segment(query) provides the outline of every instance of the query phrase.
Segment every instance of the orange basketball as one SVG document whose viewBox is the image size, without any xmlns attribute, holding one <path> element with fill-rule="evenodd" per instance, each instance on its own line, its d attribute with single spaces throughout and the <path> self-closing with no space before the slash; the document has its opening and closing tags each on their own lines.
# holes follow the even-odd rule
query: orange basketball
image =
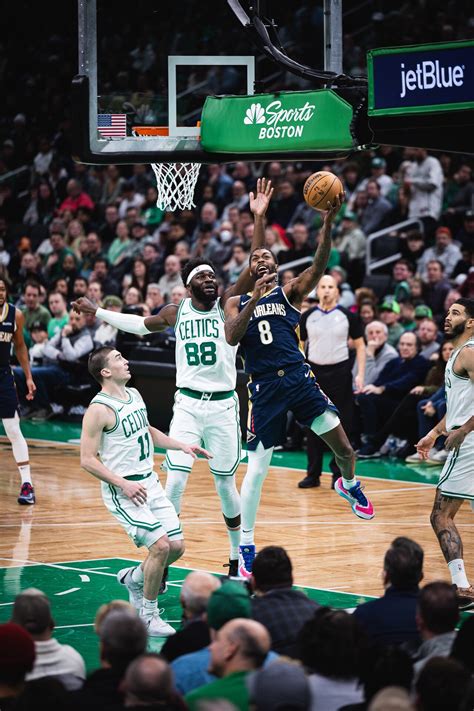
<svg viewBox="0 0 474 711">
<path fill-rule="evenodd" d="M 316 210 L 326 211 L 328 207 L 328 202 L 333 203 L 335 199 L 344 189 L 340 180 L 335 174 L 325 171 L 319 171 L 309 176 L 304 184 L 303 193 L 304 198 L 307 204 Z"/>
</svg>

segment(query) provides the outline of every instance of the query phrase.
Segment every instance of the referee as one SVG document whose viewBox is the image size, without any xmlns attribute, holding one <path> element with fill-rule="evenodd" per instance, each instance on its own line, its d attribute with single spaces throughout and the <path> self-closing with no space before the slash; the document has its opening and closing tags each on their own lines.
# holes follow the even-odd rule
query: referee
<svg viewBox="0 0 474 711">
<path fill-rule="evenodd" d="M 343 428 L 350 436 L 353 410 L 352 365 L 349 355 L 348 338 L 352 339 L 356 351 L 357 371 L 355 382 L 357 390 L 362 389 L 365 366 L 365 346 L 363 336 L 363 326 L 358 315 L 352 313 L 338 304 L 339 296 L 338 288 L 333 277 L 327 275 L 322 277 L 317 286 L 318 305 L 308 310 L 302 315 L 300 323 L 300 337 L 305 343 L 306 356 L 323 391 L 337 407 Z M 308 465 L 306 477 L 297 484 L 301 488 L 319 487 L 325 446 L 323 441 L 309 429 L 307 443 Z M 334 483 L 341 474 L 333 457 L 330 463 Z"/>
</svg>

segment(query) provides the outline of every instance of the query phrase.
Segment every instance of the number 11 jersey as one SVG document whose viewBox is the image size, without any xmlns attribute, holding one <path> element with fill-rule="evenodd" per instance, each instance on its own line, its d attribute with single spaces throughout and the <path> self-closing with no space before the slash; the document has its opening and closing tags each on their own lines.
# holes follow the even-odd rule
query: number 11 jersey
<svg viewBox="0 0 474 711">
<path fill-rule="evenodd" d="M 225 337 L 224 326 L 224 314 L 219 298 L 209 311 L 201 311 L 192 306 L 191 298 L 185 298 L 181 303 L 178 309 L 175 327 L 176 341 L 176 387 L 181 388 L 186 388 L 203 392 L 220 392 L 234 390 L 236 385 L 236 366 L 235 362 L 237 347 L 228 344 Z"/>
<path fill-rule="evenodd" d="M 245 364 L 245 371 L 253 376 L 278 370 L 293 365 L 304 362 L 304 354 L 300 347 L 299 330 L 300 311 L 291 304 L 282 288 L 278 286 L 268 292 L 258 301 L 241 342 Z M 239 311 L 243 309 L 252 296 L 248 294 L 240 297 Z"/>
</svg>

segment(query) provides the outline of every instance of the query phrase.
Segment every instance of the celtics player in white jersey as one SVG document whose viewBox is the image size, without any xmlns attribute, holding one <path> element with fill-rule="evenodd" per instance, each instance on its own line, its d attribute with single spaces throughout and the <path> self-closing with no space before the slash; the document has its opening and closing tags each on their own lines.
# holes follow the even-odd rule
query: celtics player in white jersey
<svg viewBox="0 0 474 711">
<path fill-rule="evenodd" d="M 188 445 L 174 439 L 149 425 L 145 403 L 137 389 L 125 387 L 131 376 L 126 359 L 112 347 L 101 347 L 89 356 L 88 370 L 101 386 L 101 390 L 92 400 L 84 417 L 81 439 L 81 466 L 101 481 L 102 496 L 106 506 L 124 528 L 137 547 L 146 546 L 149 554 L 142 564 L 121 570 L 117 580 L 128 588 L 130 601 L 138 609 L 150 636 L 171 636 L 176 630 L 159 617 L 157 599 L 164 568 L 182 556 L 184 549 L 183 535 L 178 517 L 172 504 L 167 498 L 154 469 L 154 445 L 172 450 L 180 450 L 193 459 L 199 453 L 209 458 L 210 454 L 195 444 Z"/>
<path fill-rule="evenodd" d="M 440 476 L 431 517 L 431 522 L 450 571 L 453 583 L 457 589 L 458 602 L 461 609 L 474 608 L 474 589 L 467 578 L 463 557 L 463 546 L 459 532 L 454 522 L 454 518 L 465 499 L 470 501 L 474 510 L 474 299 L 459 298 L 449 309 L 445 321 L 444 332 L 446 338 L 452 341 L 454 349 L 445 368 L 445 384 L 447 411 L 442 420 L 424 437 L 417 443 L 417 450 L 423 459 L 427 459 L 429 451 L 439 436 L 446 435 L 445 448 L 450 451 Z"/>
<path fill-rule="evenodd" d="M 178 305 L 168 304 L 156 315 L 146 318 L 104 310 L 83 297 L 72 305 L 79 311 L 90 313 L 123 331 L 140 335 L 160 331 L 172 326 L 176 334 L 176 393 L 169 435 L 191 444 L 202 444 L 214 454 L 210 466 L 228 533 L 230 546 L 229 565 L 231 575 L 237 575 L 240 534 L 240 499 L 235 482 L 235 473 L 241 457 L 241 436 L 238 398 L 235 393 L 236 379 L 235 357 L 237 348 L 226 343 L 224 327 L 224 305 L 230 297 L 245 293 L 254 286 L 249 268 L 244 270 L 235 284 L 228 288 L 222 296 L 218 298 L 218 284 L 214 267 L 205 259 L 192 259 L 182 269 L 182 279 L 190 295 Z M 193 465 L 193 458 L 186 453 L 169 450 L 166 455 L 167 480 L 166 493 L 179 515 L 182 496 Z M 265 214 L 273 192 L 270 181 L 258 179 L 256 192 L 249 195 L 249 206 L 254 216 L 255 226 L 251 250 L 262 247 L 264 242 Z"/>
</svg>

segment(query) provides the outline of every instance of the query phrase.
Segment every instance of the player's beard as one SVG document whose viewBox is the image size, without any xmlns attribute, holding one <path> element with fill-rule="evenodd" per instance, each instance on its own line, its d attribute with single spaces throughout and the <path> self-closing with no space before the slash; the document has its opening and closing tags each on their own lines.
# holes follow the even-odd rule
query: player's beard
<svg viewBox="0 0 474 711">
<path fill-rule="evenodd" d="M 444 334 L 445 339 L 450 340 L 452 340 L 461 335 L 464 333 L 466 326 L 467 320 L 451 328 L 451 331 L 445 331 Z"/>
<path fill-rule="evenodd" d="M 214 291 L 213 289 L 212 295 L 210 292 L 205 292 L 201 287 L 193 286 L 191 290 L 193 295 L 197 301 L 201 303 L 208 304 L 213 304 L 217 300 L 218 292 L 217 285 Z"/>
</svg>

